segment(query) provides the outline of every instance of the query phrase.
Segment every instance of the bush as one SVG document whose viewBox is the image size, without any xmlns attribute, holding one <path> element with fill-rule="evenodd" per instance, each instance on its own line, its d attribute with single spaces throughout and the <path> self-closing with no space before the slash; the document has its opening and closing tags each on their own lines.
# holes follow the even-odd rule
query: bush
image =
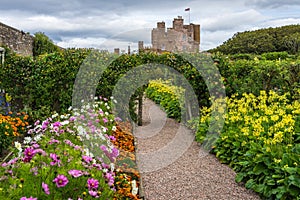
<svg viewBox="0 0 300 200">
<path fill-rule="evenodd" d="M 299 169 L 300 137 L 300 105 L 299 101 L 290 102 L 287 94 L 283 95 L 279 95 L 272 91 L 268 93 L 261 91 L 260 96 L 256 97 L 252 94 L 243 94 L 242 98 L 233 97 L 227 100 L 227 112 L 225 116 L 225 125 L 213 151 L 222 162 L 228 164 L 238 173 L 236 177 L 237 182 L 245 182 L 246 187 L 258 192 L 263 197 L 270 199 L 296 199 L 300 194 L 300 173 Z M 210 115 L 211 109 L 203 109 L 199 124 L 200 128 L 196 134 L 197 141 L 202 142 L 206 133 L 210 119 Z"/>
<path fill-rule="evenodd" d="M 166 81 L 162 81 L 160 78 L 160 80 L 156 80 L 150 81 L 146 90 L 146 96 L 162 107 L 166 112 L 168 117 L 174 118 L 175 119 L 179 121 L 181 120 L 181 114 L 183 108 L 184 110 L 183 103 L 184 93 L 185 93 L 184 89 L 180 87 L 175 86 L 171 84 L 170 80 Z"/>
</svg>

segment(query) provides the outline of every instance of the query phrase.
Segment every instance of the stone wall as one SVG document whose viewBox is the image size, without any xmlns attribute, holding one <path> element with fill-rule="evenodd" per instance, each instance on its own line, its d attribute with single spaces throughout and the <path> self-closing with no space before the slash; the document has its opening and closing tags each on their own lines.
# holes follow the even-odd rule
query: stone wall
<svg viewBox="0 0 300 200">
<path fill-rule="evenodd" d="M 26 33 L 4 24 L 0 22 L 0 46 L 5 46 L 16 52 L 17 54 L 25 56 L 32 56 L 33 52 L 33 45 L 34 37 L 29 34 Z"/>
</svg>

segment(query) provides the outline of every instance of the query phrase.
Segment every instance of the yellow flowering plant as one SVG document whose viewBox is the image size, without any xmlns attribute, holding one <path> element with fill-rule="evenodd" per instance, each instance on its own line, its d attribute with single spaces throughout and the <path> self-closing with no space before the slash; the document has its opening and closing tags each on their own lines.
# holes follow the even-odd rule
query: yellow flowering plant
<svg viewBox="0 0 300 200">
<path fill-rule="evenodd" d="M 288 94 L 280 95 L 273 91 L 267 92 L 261 91 L 259 96 L 245 93 L 241 96 L 234 95 L 230 98 L 226 98 L 227 104 L 227 111 L 225 115 L 225 124 L 221 134 L 213 150 L 217 157 L 224 163 L 228 164 L 238 173 L 236 177 L 236 182 L 245 182 L 245 186 L 261 194 L 261 196 L 272 199 L 294 199 L 300 195 L 300 122 L 300 105 L 299 101 L 290 101 Z M 196 138 L 199 142 L 203 142 L 210 119 L 211 108 L 206 108 L 201 110 L 201 115 L 199 124 L 200 128 L 196 134 Z"/>
<path fill-rule="evenodd" d="M 148 98 L 152 99 L 155 103 L 159 104 L 166 112 L 168 117 L 170 117 L 180 121 L 182 109 L 184 109 L 183 102 L 184 94 L 185 90 L 182 88 L 178 86 L 173 85 L 170 80 L 163 80 L 159 79 L 157 80 L 153 80 L 149 82 L 148 87 L 146 90 L 146 94 Z"/>
</svg>

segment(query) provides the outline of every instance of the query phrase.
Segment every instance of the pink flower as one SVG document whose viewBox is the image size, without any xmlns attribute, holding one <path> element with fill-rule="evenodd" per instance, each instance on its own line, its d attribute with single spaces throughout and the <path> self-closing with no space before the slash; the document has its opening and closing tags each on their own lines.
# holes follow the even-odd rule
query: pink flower
<svg viewBox="0 0 300 200">
<path fill-rule="evenodd" d="M 24 157 L 23 161 L 26 162 L 30 162 L 30 161 L 33 157 L 35 154 L 35 150 L 33 149 L 35 148 L 29 147 L 25 149 L 24 152 Z"/>
<path fill-rule="evenodd" d="M 42 182 L 42 187 L 45 193 L 45 194 L 49 195 L 50 193 L 50 191 L 48 185 L 46 183 Z"/>
<path fill-rule="evenodd" d="M 53 127 L 60 127 L 62 124 L 58 121 L 53 123 Z"/>
<path fill-rule="evenodd" d="M 63 175 L 57 175 L 57 177 L 53 180 L 54 184 L 55 182 L 57 187 L 62 187 L 66 186 L 69 181 L 68 181 L 67 177 L 66 177 Z"/>
<path fill-rule="evenodd" d="M 114 184 L 114 178 L 112 174 L 111 173 L 107 173 L 104 175 L 104 179 L 105 177 L 108 182 L 108 185 L 111 186 Z"/>
<path fill-rule="evenodd" d="M 36 126 L 40 124 L 40 120 L 37 120 L 34 124 L 34 126 Z"/>
<path fill-rule="evenodd" d="M 97 189 L 99 185 L 99 184 L 98 180 L 91 178 L 90 177 L 87 181 L 88 187 L 90 189 Z"/>
<path fill-rule="evenodd" d="M 32 196 L 28 198 L 26 197 L 21 197 L 20 200 L 37 200 L 37 198 L 33 198 Z"/>
<path fill-rule="evenodd" d="M 47 143 L 51 144 L 56 143 L 60 143 L 60 141 L 55 139 L 52 139 Z"/>
<path fill-rule="evenodd" d="M 50 158 L 54 161 L 50 162 L 51 167 L 52 166 L 57 164 L 59 167 L 61 162 L 59 159 L 59 158 L 56 154 L 50 153 Z"/>
<path fill-rule="evenodd" d="M 89 194 L 93 197 L 98 198 L 99 196 L 97 191 L 95 191 L 89 190 Z"/>
<path fill-rule="evenodd" d="M 83 175 L 82 171 L 78 170 L 69 170 L 68 173 L 72 176 L 76 178 L 79 177 Z"/>
<path fill-rule="evenodd" d="M 92 157 L 91 157 L 84 155 L 83 154 L 82 159 L 87 163 L 89 163 L 93 160 Z"/>
</svg>

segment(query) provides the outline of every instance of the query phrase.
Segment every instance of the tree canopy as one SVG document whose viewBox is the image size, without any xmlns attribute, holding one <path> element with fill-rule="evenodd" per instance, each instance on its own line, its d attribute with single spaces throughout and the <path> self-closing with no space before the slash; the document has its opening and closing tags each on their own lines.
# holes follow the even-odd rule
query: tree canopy
<svg viewBox="0 0 300 200">
<path fill-rule="evenodd" d="M 286 51 L 290 53 L 294 54 L 299 52 L 300 38 L 300 25 L 288 25 L 280 27 L 272 28 L 268 28 L 251 31 L 239 32 L 233 35 L 233 37 L 222 43 L 223 44 L 213 49 L 209 50 L 209 52 L 221 52 L 225 54 L 251 53 L 259 54 L 267 52 L 277 52 Z"/>
</svg>

